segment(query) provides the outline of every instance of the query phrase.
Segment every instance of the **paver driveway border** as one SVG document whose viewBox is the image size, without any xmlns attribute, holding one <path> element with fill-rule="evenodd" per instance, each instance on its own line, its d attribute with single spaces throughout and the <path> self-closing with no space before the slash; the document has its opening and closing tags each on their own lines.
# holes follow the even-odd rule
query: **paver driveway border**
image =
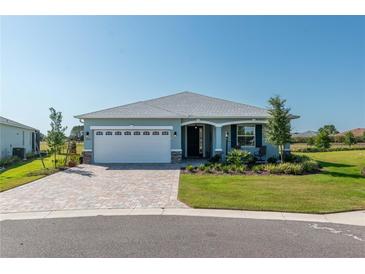
<svg viewBox="0 0 365 274">
<path fill-rule="evenodd" d="M 237 218 L 244 219 L 280 220 L 283 221 L 303 221 L 308 222 L 331 223 L 343 224 L 361 226 L 365 226 L 365 211 L 357 211 L 340 213 L 322 214 L 307 214 L 295 213 L 275 212 L 253 211 L 231 210 L 198 209 L 186 208 L 150 208 L 148 209 L 136 208 L 134 209 L 109 209 L 87 210 L 74 210 L 52 211 L 27 212 L 11 213 L 6 213 L 0 214 L 0 221 L 7 220 L 41 219 L 52 218 L 65 218 L 80 217 L 103 216 L 115 216 L 144 215 L 184 216 L 207 217 Z"/>
</svg>

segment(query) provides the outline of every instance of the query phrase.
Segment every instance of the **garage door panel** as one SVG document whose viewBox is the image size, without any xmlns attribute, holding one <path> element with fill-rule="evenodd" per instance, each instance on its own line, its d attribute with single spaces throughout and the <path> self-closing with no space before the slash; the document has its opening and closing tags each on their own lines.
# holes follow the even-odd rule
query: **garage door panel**
<svg viewBox="0 0 365 274">
<path fill-rule="evenodd" d="M 94 162 L 97 163 L 169 163 L 171 160 L 170 146 L 171 142 L 170 138 L 170 134 L 166 135 L 162 135 L 162 131 L 159 131 L 159 135 L 152 135 L 152 130 L 149 135 L 143 135 L 142 130 L 139 135 L 133 135 L 133 131 L 130 135 L 124 135 L 124 131 L 121 135 L 115 135 L 114 131 L 112 135 L 105 135 L 106 131 L 103 131 L 103 135 L 98 135 L 94 134 Z"/>
</svg>

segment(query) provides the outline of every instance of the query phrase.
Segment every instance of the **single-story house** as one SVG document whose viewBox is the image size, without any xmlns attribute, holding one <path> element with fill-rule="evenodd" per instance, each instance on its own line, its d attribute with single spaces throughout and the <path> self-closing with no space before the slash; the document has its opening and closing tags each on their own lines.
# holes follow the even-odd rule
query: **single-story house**
<svg viewBox="0 0 365 274">
<path fill-rule="evenodd" d="M 25 153 L 34 152 L 39 150 L 39 145 L 40 141 L 39 134 L 39 130 L 34 128 L 0 116 L 0 159 L 4 159 L 13 155 L 13 148 L 23 148 L 25 151 Z"/>
<path fill-rule="evenodd" d="M 84 123 L 84 163 L 162 163 L 179 162 L 184 158 L 208 158 L 220 153 L 223 157 L 233 148 L 238 148 L 249 151 L 254 154 L 260 153 L 266 159 L 273 156 L 278 158 L 279 154 L 277 147 L 268 143 L 265 138 L 265 127 L 269 115 L 266 109 L 189 92 L 183 92 L 167 96 L 120 106 L 75 116 Z"/>
</svg>

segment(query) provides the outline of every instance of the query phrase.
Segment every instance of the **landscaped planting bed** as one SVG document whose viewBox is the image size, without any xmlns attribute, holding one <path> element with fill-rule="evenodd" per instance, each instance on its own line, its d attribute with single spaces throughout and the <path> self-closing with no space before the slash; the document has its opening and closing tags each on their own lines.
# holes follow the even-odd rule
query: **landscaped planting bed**
<svg viewBox="0 0 365 274">
<path fill-rule="evenodd" d="M 266 175 L 270 174 L 283 175 L 283 174 L 290 175 L 303 175 L 316 173 L 320 171 L 320 165 L 315 161 L 306 156 L 292 156 L 288 158 L 288 162 L 282 163 L 273 162 L 266 164 L 256 164 L 254 159 L 251 154 L 243 151 L 234 150 L 229 153 L 225 162 L 221 163 L 209 163 L 198 166 L 194 166 L 190 165 L 182 169 L 183 173 L 200 174 L 212 174 L 221 175 L 225 174 L 238 175 Z"/>
</svg>

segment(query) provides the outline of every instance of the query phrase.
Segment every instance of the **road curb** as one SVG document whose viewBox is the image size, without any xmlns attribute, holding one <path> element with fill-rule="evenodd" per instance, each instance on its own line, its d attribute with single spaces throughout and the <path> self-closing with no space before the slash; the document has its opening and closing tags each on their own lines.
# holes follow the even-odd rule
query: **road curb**
<svg viewBox="0 0 365 274">
<path fill-rule="evenodd" d="M 213 217 L 226 218 L 253 219 L 292 221 L 299 221 L 314 222 L 343 224 L 361 226 L 365 226 L 365 211 L 357 211 L 341 213 L 325 214 L 308 214 L 298 213 L 276 212 L 254 211 L 203 209 L 193 209 L 189 208 L 185 209 L 181 208 L 135 208 L 133 209 L 100 209 L 78 210 L 65 210 L 45 211 L 27 212 L 5 213 L 0 213 L 0 221 L 9 220 L 45 219 L 56 218 L 90 217 L 95 216 L 127 216 L 150 215 L 175 216 Z"/>
</svg>

